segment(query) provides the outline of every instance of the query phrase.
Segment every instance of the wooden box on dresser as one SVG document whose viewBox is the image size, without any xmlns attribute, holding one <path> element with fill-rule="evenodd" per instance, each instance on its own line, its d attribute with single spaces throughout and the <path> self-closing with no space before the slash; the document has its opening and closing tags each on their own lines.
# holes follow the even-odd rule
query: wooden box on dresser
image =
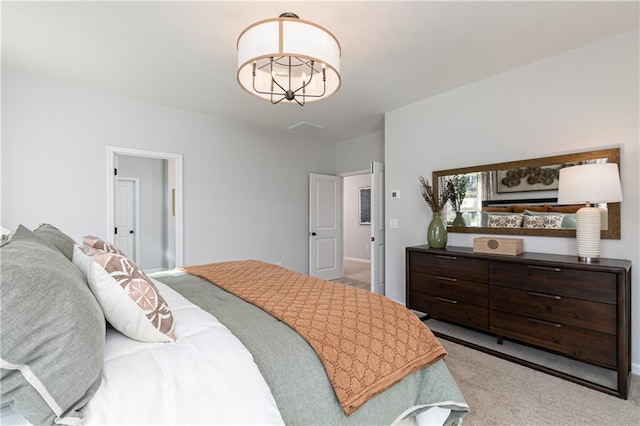
<svg viewBox="0 0 640 426">
<path fill-rule="evenodd" d="M 605 259 L 589 264 L 581 262 L 575 256 L 529 253 L 514 256 L 474 253 L 470 247 L 448 247 L 444 249 L 432 249 L 427 246 L 406 247 L 406 303 L 408 308 L 425 313 L 430 317 L 496 336 L 500 344 L 506 338 L 587 363 L 613 370 L 617 373 L 617 388 L 614 389 L 540 366 L 533 366 L 545 371 L 604 392 L 627 399 L 631 365 L 630 350 L 631 346 L 630 313 L 631 262 L 627 260 Z"/>
</svg>

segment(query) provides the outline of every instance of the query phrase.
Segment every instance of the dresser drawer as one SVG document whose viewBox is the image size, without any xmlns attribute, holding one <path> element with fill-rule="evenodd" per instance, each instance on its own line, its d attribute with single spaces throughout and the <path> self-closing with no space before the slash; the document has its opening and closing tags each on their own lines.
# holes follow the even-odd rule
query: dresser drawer
<svg viewBox="0 0 640 426">
<path fill-rule="evenodd" d="M 462 279 L 469 279 L 475 281 L 487 282 L 488 277 L 488 261 L 479 259 L 468 258 L 444 253 L 442 254 L 435 254 L 411 252 L 410 265 L 411 271 L 421 272 L 433 275 Z"/>
<path fill-rule="evenodd" d="M 612 304 L 616 304 L 616 275 L 606 272 L 572 269 L 568 268 L 539 266 L 526 264 L 518 264 L 502 262 L 490 262 L 489 273 L 491 284 L 496 285 L 557 295 Z"/>
<path fill-rule="evenodd" d="M 437 296 L 455 300 L 460 302 L 464 302 L 484 307 L 488 307 L 488 284 L 441 276 L 437 276 L 415 272 L 411 272 L 412 291 L 423 293 L 433 296 Z"/>
<path fill-rule="evenodd" d="M 497 311 L 491 309 L 489 314 L 490 332 L 500 336 L 511 338 L 555 351 L 584 361 L 596 363 L 611 368 L 616 368 L 616 337 L 612 335 L 544 320 Z"/>
<path fill-rule="evenodd" d="M 490 292 L 490 308 L 516 314 L 542 319 L 567 325 L 571 325 L 614 335 L 616 331 L 616 305 L 570 298 L 551 293 L 547 293 L 494 286 Z"/>
<path fill-rule="evenodd" d="M 412 308 L 427 313 L 434 318 L 443 320 L 484 331 L 488 331 L 488 311 L 486 307 L 480 307 L 453 299 L 437 296 L 433 296 L 416 292 L 411 293 Z"/>
</svg>

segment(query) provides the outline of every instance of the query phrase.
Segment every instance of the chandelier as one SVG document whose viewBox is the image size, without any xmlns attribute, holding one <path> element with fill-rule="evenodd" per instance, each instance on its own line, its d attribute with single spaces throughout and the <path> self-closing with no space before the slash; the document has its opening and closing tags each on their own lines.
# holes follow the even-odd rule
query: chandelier
<svg viewBox="0 0 640 426">
<path fill-rule="evenodd" d="M 331 96 L 338 90 L 341 84 L 339 69 L 341 52 L 339 43 L 335 37 L 324 28 L 314 23 L 300 19 L 294 13 L 283 13 L 277 18 L 262 20 L 246 28 L 240 35 L 237 42 L 238 60 L 237 79 L 242 88 L 252 95 L 275 104 L 285 101 L 303 106 L 307 103 L 321 100 Z"/>
</svg>

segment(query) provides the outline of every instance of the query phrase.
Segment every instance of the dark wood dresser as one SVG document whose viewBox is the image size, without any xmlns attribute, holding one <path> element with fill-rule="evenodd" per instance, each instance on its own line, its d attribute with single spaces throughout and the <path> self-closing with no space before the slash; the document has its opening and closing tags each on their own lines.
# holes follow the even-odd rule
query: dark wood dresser
<svg viewBox="0 0 640 426">
<path fill-rule="evenodd" d="M 474 253 L 471 248 L 451 247 L 444 249 L 431 249 L 427 246 L 406 247 L 406 307 L 428 314 L 433 318 L 496 336 L 500 344 L 506 338 L 617 372 L 617 389 L 611 389 L 575 378 L 576 382 L 627 399 L 631 365 L 630 352 L 631 345 L 630 312 L 631 262 L 626 260 L 602 259 L 597 263 L 586 264 L 578 261 L 576 256 L 529 253 L 513 256 Z"/>
</svg>

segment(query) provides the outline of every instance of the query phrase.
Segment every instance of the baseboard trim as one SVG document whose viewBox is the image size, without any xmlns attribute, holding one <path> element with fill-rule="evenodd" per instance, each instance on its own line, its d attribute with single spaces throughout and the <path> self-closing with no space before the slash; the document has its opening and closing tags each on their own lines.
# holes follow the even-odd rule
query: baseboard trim
<svg viewBox="0 0 640 426">
<path fill-rule="evenodd" d="M 364 263 L 369 264 L 372 262 L 370 260 L 355 258 L 348 257 L 344 257 L 344 260 L 360 263 Z"/>
</svg>

